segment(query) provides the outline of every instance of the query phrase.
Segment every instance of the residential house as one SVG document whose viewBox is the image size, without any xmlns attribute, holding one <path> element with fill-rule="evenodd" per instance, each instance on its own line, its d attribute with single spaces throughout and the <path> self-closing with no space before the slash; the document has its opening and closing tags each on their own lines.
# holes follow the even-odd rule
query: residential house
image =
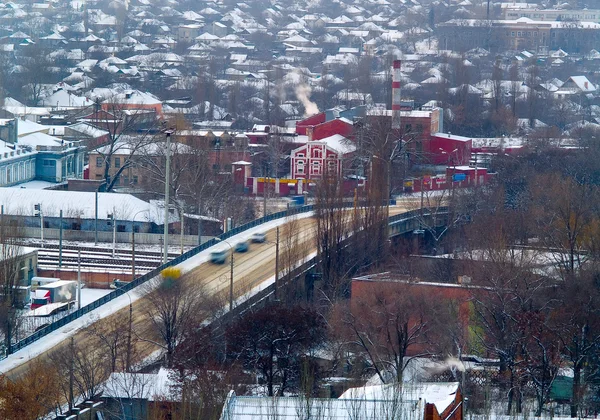
<svg viewBox="0 0 600 420">
<path fill-rule="evenodd" d="M 571 95 L 576 95 L 581 94 L 585 95 L 594 94 L 597 90 L 595 85 L 590 82 L 586 76 L 571 76 L 555 91 L 553 93 L 558 99 L 562 99 Z"/>
<path fill-rule="evenodd" d="M 89 151 L 108 143 L 110 140 L 110 133 L 106 130 L 101 129 L 89 123 L 83 121 L 69 125 L 64 128 L 64 134 L 63 138 L 66 140 L 73 139 L 78 139 L 81 143 Z"/>
<path fill-rule="evenodd" d="M 116 108 L 122 110 L 128 110 L 132 111 L 141 110 L 151 110 L 158 116 L 162 116 L 162 101 L 155 96 L 149 93 L 136 90 L 129 90 L 124 92 L 116 94 L 101 104 L 102 109 L 110 112 Z"/>
</svg>

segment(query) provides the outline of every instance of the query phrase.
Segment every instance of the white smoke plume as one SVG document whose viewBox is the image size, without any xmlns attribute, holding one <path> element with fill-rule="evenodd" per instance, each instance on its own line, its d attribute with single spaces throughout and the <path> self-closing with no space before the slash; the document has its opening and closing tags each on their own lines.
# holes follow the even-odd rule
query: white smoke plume
<svg viewBox="0 0 600 420">
<path fill-rule="evenodd" d="M 434 373 L 440 373 L 449 370 L 453 372 L 465 372 L 465 367 L 462 361 L 454 357 L 449 356 L 442 362 L 438 363 L 436 367 L 430 370 Z"/>
<path fill-rule="evenodd" d="M 303 105 L 305 109 L 305 118 L 319 113 L 318 106 L 314 102 L 310 101 L 311 87 L 305 84 L 300 84 L 296 86 L 295 91 L 297 98 Z"/>
</svg>

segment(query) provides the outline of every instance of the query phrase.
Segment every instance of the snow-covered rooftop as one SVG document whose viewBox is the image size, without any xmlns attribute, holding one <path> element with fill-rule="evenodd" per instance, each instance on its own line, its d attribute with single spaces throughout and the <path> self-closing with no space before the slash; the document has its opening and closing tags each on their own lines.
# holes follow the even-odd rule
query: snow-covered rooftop
<svg viewBox="0 0 600 420">
<path fill-rule="evenodd" d="M 42 211 L 45 217 L 59 217 L 60 210 L 63 210 L 63 217 L 70 218 L 95 219 L 95 192 L 89 192 L 9 188 L 0 188 L 0 202 L 4 207 L 5 214 L 25 216 L 35 216 L 34 205 L 42 203 Z M 98 193 L 98 219 L 103 220 L 108 220 L 108 214 L 115 214 L 115 219 L 119 220 L 143 222 L 152 222 L 158 224 L 163 224 L 164 216 L 164 206 L 146 202 L 128 194 L 108 193 Z M 171 221 L 176 220 L 176 215 L 171 215 Z"/>
</svg>

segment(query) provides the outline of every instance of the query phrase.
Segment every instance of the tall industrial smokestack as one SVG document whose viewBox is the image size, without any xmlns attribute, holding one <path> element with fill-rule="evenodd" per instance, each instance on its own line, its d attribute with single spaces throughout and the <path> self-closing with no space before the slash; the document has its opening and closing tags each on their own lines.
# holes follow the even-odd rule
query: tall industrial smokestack
<svg viewBox="0 0 600 420">
<path fill-rule="evenodd" d="M 393 64 L 392 87 L 392 129 L 401 129 L 401 117 L 400 113 L 401 107 L 401 81 L 400 83 L 401 75 L 401 60 L 394 60 Z"/>
</svg>

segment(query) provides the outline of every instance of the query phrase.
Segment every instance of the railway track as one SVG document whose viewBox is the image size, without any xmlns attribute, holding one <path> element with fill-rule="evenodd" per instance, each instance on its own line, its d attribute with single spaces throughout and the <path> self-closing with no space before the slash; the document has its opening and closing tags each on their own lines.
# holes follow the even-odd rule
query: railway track
<svg viewBox="0 0 600 420">
<path fill-rule="evenodd" d="M 66 251 L 73 251 L 77 252 L 79 250 L 82 252 L 112 254 L 112 244 L 105 244 L 105 246 L 90 247 L 67 245 L 63 245 L 63 253 Z M 37 248 L 40 250 L 55 250 L 58 252 L 59 248 L 59 244 L 49 243 L 44 243 L 42 248 L 42 242 L 28 242 L 26 243 L 21 243 L 22 246 Z M 162 251 L 159 252 L 140 249 L 136 249 L 136 259 L 143 255 L 152 256 L 156 256 L 154 255 L 162 256 Z M 125 248 L 116 248 L 116 253 L 131 256 L 132 252 L 131 249 Z M 181 255 L 177 252 L 169 252 L 168 255 L 170 259 Z"/>
<path fill-rule="evenodd" d="M 66 269 L 77 269 L 78 265 L 78 251 L 81 251 L 81 269 L 87 271 L 100 269 L 104 271 L 119 270 L 131 270 L 132 266 L 132 255 L 131 250 L 116 250 L 114 257 L 111 250 L 92 248 L 63 247 L 61 268 Z M 136 272 L 141 274 L 151 270 L 161 265 L 162 261 L 162 256 L 159 252 L 144 251 L 136 252 L 135 260 Z M 49 269 L 58 269 L 60 258 L 58 246 L 55 247 L 46 247 L 38 249 L 38 267 Z M 170 253 L 170 257 L 177 255 Z"/>
</svg>

